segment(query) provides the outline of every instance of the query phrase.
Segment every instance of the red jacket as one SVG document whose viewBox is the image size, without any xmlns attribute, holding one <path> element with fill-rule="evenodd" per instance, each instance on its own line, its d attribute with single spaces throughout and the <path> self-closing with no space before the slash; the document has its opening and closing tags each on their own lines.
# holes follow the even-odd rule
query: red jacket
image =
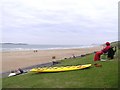
<svg viewBox="0 0 120 90">
<path fill-rule="evenodd" d="M 111 48 L 110 44 L 109 46 L 107 46 L 103 49 L 102 50 L 103 53 L 105 53 Z"/>
</svg>

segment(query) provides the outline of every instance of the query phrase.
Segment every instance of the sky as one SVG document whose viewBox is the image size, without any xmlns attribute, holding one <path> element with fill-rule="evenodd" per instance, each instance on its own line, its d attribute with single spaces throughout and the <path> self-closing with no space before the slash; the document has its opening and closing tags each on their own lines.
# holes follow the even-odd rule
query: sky
<svg viewBox="0 0 120 90">
<path fill-rule="evenodd" d="M 104 43 L 107 41 L 111 42 L 113 41 L 117 41 L 118 39 L 118 0 L 1 0 L 2 5 L 0 6 L 1 8 L 1 18 L 2 24 L 1 22 L 2 28 L 2 42 L 6 42 L 6 43 L 10 42 L 14 43 L 18 43 L 39 44 L 49 44 L 70 45 L 93 44 Z"/>
</svg>

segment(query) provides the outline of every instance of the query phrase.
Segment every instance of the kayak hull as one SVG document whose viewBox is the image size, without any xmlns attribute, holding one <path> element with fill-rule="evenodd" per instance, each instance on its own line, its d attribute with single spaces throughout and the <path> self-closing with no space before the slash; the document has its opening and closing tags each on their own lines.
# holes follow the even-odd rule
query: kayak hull
<svg viewBox="0 0 120 90">
<path fill-rule="evenodd" d="M 77 70 L 84 69 L 92 66 L 90 65 L 92 64 L 84 64 L 86 65 L 82 65 L 72 66 L 68 66 L 54 67 L 46 67 L 38 68 L 34 68 L 29 71 L 33 72 L 61 72 L 68 71 Z"/>
</svg>

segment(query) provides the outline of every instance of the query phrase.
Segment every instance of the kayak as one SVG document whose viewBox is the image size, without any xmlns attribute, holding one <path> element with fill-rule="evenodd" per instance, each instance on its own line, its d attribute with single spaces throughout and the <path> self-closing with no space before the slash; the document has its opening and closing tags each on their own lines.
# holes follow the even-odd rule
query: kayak
<svg viewBox="0 0 120 90">
<path fill-rule="evenodd" d="M 53 67 L 48 67 L 34 68 L 29 71 L 31 72 L 57 72 L 70 71 L 75 70 L 84 69 L 89 67 L 93 64 L 84 64 L 86 65 L 81 65 L 71 66 L 67 66 Z"/>
</svg>

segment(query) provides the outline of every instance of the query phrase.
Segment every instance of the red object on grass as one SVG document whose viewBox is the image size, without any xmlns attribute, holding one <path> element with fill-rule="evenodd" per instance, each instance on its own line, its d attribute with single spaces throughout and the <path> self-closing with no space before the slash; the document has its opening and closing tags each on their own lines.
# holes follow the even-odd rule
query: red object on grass
<svg viewBox="0 0 120 90">
<path fill-rule="evenodd" d="M 94 61 L 99 61 L 100 60 L 100 56 L 104 53 L 106 53 L 111 47 L 109 42 L 106 42 L 106 47 L 100 51 L 96 52 L 94 57 Z"/>
</svg>

